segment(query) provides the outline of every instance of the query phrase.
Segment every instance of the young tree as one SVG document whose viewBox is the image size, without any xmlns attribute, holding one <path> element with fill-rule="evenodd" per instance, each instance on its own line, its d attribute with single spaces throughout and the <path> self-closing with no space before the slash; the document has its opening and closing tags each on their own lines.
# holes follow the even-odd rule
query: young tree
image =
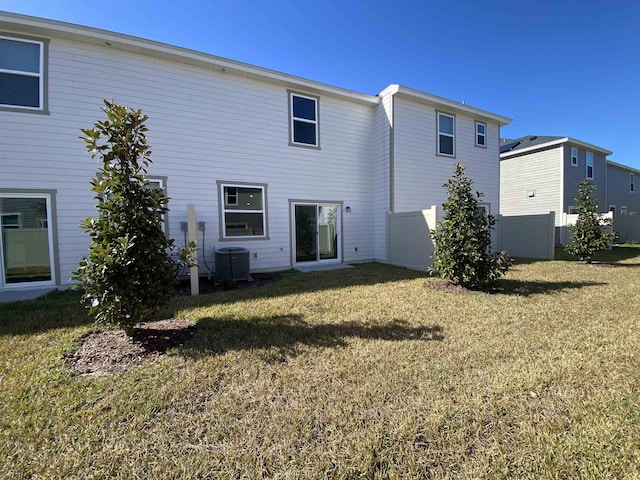
<svg viewBox="0 0 640 480">
<path fill-rule="evenodd" d="M 174 249 L 173 240 L 166 237 L 162 228 L 163 216 L 167 211 L 168 200 L 162 189 L 150 188 L 146 176 L 151 152 L 147 143 L 145 121 L 149 118 L 140 111 L 105 101 L 103 110 L 108 119 L 96 123 L 92 129 L 81 129 L 86 146 L 92 157 L 98 157 L 102 164 L 97 177 L 90 181 L 97 201 L 98 218 L 86 218 L 80 225 L 91 237 L 88 257 L 81 261 L 74 275 L 84 289 L 83 301 L 87 303 L 97 323 L 120 327 L 131 337 L 135 323 L 149 319 L 157 309 L 167 303 L 174 293 L 176 260 L 171 255 Z M 182 251 L 182 259 L 190 252 Z"/>
<path fill-rule="evenodd" d="M 431 234 L 435 244 L 434 261 L 431 270 L 434 274 L 458 284 L 472 288 L 484 287 L 495 281 L 511 267 L 511 260 L 504 251 L 496 255 L 491 250 L 491 233 L 496 222 L 495 218 L 478 205 L 478 199 L 482 197 L 482 193 L 472 191 L 472 180 L 464 176 L 464 165 L 458 162 L 454 175 L 444 186 L 448 192 L 448 199 L 443 205 L 444 215 L 443 219 Z"/>
<path fill-rule="evenodd" d="M 601 218 L 597 211 L 597 205 L 593 193 L 597 187 L 586 178 L 578 185 L 578 197 L 575 199 L 578 216 L 576 223 L 571 229 L 571 241 L 564 249 L 570 254 L 579 258 L 589 264 L 591 263 L 593 255 L 597 252 L 608 249 L 614 238 L 614 234 L 604 232 L 604 227 L 611 225 L 611 220 L 608 218 Z"/>
</svg>

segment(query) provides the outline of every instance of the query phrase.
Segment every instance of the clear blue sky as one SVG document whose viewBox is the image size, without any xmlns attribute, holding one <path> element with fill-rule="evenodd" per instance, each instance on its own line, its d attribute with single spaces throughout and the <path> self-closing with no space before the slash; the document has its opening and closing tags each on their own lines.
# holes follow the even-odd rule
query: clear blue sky
<svg viewBox="0 0 640 480">
<path fill-rule="evenodd" d="M 247 0 L 173 1 L 163 0 L 112 0 L 105 2 L 82 0 L 0 0 L 0 9 L 95 27 L 181 46 L 374 95 L 394 82 L 513 118 L 513 123 L 502 130 L 503 137 L 516 137 L 528 134 L 570 136 L 614 151 L 610 159 L 640 169 L 640 152 L 635 148 L 640 130 L 640 0 L 542 0 L 538 1 L 510 0 L 383 1 L 375 0 Z"/>
</svg>

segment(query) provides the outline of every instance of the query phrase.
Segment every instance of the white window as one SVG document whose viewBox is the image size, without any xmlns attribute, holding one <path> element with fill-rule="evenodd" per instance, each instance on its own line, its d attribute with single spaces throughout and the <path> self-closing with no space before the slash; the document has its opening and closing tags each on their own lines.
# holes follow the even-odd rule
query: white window
<svg viewBox="0 0 640 480">
<path fill-rule="evenodd" d="M 635 177 L 633 172 L 630 172 L 630 191 L 632 194 L 635 190 Z"/>
<path fill-rule="evenodd" d="M 568 207 L 568 213 L 571 214 L 576 214 L 578 213 L 576 207 L 571 205 L 569 206 Z"/>
<path fill-rule="evenodd" d="M 475 145 L 478 146 L 482 147 L 486 147 L 486 124 L 481 122 L 475 122 L 476 136 Z"/>
<path fill-rule="evenodd" d="M 437 115 L 437 154 L 455 157 L 455 116 L 438 112 Z"/>
<path fill-rule="evenodd" d="M 571 147 L 571 165 L 575 167 L 579 166 L 578 165 L 578 149 L 575 147 Z"/>
<path fill-rule="evenodd" d="M 614 205 L 610 205 L 609 208 L 609 212 L 612 212 L 614 215 L 615 217 L 616 211 L 616 206 Z"/>
<path fill-rule="evenodd" d="M 266 238 L 266 210 L 265 193 L 266 185 L 240 185 L 223 183 L 219 182 L 221 213 L 221 239 L 246 237 L 257 238 Z"/>
<path fill-rule="evenodd" d="M 163 191 L 165 197 L 167 197 L 165 180 L 162 178 L 157 178 L 147 177 L 147 183 L 146 188 L 151 189 L 158 189 Z M 166 235 L 168 231 L 168 219 L 166 215 L 160 215 L 160 217 L 163 221 L 161 226 L 163 231 Z"/>
<path fill-rule="evenodd" d="M 0 107 L 22 108 L 32 110 L 44 110 L 44 42 L 10 37 L 0 36 Z"/>
<path fill-rule="evenodd" d="M 620 214 L 623 215 L 627 215 L 628 211 L 627 210 L 627 206 L 621 206 L 620 209 Z"/>
<path fill-rule="evenodd" d="M 298 94 L 290 93 L 290 144 L 297 145 L 319 147 L 318 130 L 318 98 Z"/>
<path fill-rule="evenodd" d="M 592 180 L 594 177 L 594 154 L 591 152 L 586 152 L 586 178 Z"/>
</svg>

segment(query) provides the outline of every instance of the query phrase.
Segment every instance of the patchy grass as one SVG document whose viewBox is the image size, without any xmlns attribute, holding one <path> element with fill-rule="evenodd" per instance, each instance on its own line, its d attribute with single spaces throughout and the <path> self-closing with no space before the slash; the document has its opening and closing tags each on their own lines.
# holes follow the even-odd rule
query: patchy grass
<svg viewBox="0 0 640 480">
<path fill-rule="evenodd" d="M 592 266 L 564 261 L 519 263 L 499 284 L 501 292 L 489 295 L 448 294 L 424 287 L 432 280 L 417 272 L 376 264 L 360 265 L 353 269 L 305 274 L 287 271 L 281 281 L 261 288 L 178 298 L 164 314 L 197 321 L 196 334 L 182 347 L 154 362 L 120 374 L 98 377 L 73 377 L 63 358 L 92 327 L 76 293 L 60 293 L 43 300 L 0 306 L 0 477 L 9 478 L 475 478 L 640 478 L 640 327 L 638 323 L 640 280 L 640 247 L 616 247 L 601 260 L 616 266 Z"/>
</svg>

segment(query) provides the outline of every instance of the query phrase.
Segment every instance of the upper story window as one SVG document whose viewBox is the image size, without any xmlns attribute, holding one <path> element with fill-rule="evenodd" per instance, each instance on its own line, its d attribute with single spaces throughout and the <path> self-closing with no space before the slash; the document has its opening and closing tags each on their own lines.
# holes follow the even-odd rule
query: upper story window
<svg viewBox="0 0 640 480">
<path fill-rule="evenodd" d="M 455 116 L 439 112 L 437 114 L 437 153 L 440 155 L 455 156 Z"/>
<path fill-rule="evenodd" d="M 45 80 L 44 76 L 45 54 L 45 42 L 35 40 L 0 36 L 0 107 L 15 108 L 38 111 L 45 111 Z"/>
<path fill-rule="evenodd" d="M 628 212 L 627 207 L 628 206 L 621 206 L 620 209 L 620 214 L 623 215 L 627 215 Z"/>
<path fill-rule="evenodd" d="M 297 145 L 315 147 L 319 147 L 318 122 L 318 98 L 294 93 L 290 93 L 290 141 L 292 145 Z"/>
<path fill-rule="evenodd" d="M 476 136 L 476 138 L 475 145 L 478 146 L 482 147 L 486 147 L 486 124 L 481 122 L 475 122 Z"/>
<path fill-rule="evenodd" d="M 594 154 L 591 152 L 587 152 L 586 155 L 586 175 L 587 179 L 591 179 L 591 181 L 594 177 Z"/>
<path fill-rule="evenodd" d="M 221 213 L 221 239 L 248 237 L 253 238 L 266 238 L 266 218 L 265 185 L 238 185 L 219 182 Z"/>
<path fill-rule="evenodd" d="M 578 149 L 575 147 L 571 147 L 571 165 L 577 167 L 578 163 Z"/>
<path fill-rule="evenodd" d="M 630 191 L 632 194 L 635 190 L 635 177 L 633 172 L 630 172 Z"/>
</svg>

